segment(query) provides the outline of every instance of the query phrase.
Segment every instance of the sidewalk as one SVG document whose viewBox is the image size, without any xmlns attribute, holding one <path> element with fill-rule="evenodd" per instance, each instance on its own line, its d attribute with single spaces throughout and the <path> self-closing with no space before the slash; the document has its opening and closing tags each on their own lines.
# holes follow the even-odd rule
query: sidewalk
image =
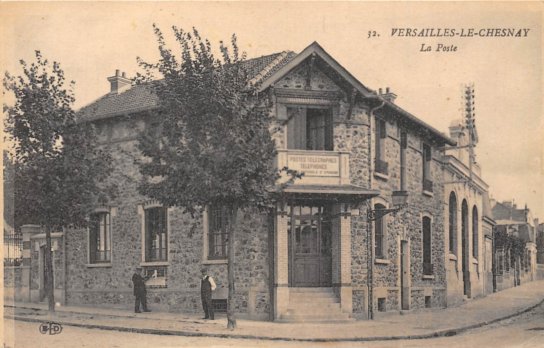
<svg viewBox="0 0 544 348">
<path fill-rule="evenodd" d="M 544 281 L 535 281 L 478 299 L 469 301 L 460 307 L 417 311 L 403 315 L 389 314 L 372 321 L 367 320 L 342 323 L 282 323 L 238 320 L 238 329 L 231 331 L 226 329 L 226 316 L 219 314 L 214 321 L 201 320 L 201 315 L 191 314 L 180 314 L 156 312 L 136 314 L 128 310 L 121 309 L 67 306 L 58 308 L 56 313 L 50 316 L 45 305 L 29 303 L 15 303 L 14 307 L 6 303 L 4 314 L 5 318 L 35 322 L 54 321 L 63 325 L 141 333 L 186 336 L 223 337 L 297 341 L 364 341 L 429 338 L 433 337 L 454 335 L 466 330 L 495 322 L 527 311 L 544 301 Z"/>
</svg>

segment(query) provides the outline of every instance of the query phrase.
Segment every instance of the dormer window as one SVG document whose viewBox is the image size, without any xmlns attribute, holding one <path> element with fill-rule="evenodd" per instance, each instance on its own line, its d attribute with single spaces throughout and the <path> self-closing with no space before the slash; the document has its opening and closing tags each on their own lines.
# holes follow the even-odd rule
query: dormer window
<svg viewBox="0 0 544 348">
<path fill-rule="evenodd" d="M 332 109 L 328 107 L 321 108 L 319 107 L 287 107 L 288 122 L 287 125 L 287 149 L 333 151 L 333 145 Z"/>
</svg>

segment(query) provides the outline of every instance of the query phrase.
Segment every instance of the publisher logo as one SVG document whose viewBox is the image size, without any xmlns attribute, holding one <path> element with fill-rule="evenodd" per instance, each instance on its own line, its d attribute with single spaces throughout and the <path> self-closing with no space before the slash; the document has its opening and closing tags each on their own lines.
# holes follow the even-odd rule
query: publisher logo
<svg viewBox="0 0 544 348">
<path fill-rule="evenodd" d="M 53 335 L 60 334 L 62 331 L 62 325 L 57 323 L 51 322 L 40 323 L 39 329 L 40 333 L 45 334 Z"/>
</svg>

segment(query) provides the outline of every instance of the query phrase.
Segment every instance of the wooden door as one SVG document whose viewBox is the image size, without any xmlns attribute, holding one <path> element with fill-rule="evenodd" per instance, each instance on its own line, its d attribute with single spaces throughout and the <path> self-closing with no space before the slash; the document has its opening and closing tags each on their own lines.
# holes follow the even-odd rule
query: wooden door
<svg viewBox="0 0 544 348">
<path fill-rule="evenodd" d="M 290 255 L 290 279 L 291 286 L 300 287 L 322 287 L 331 286 L 332 267 L 331 260 L 331 219 L 329 206 L 293 206 L 291 209 L 291 215 L 289 239 Z"/>
<path fill-rule="evenodd" d="M 410 272 L 410 266 L 409 262 L 410 258 L 409 251 L 408 242 L 403 240 L 401 243 L 401 306 L 402 310 L 409 310 L 409 306 L 410 288 L 409 284 Z"/>
</svg>

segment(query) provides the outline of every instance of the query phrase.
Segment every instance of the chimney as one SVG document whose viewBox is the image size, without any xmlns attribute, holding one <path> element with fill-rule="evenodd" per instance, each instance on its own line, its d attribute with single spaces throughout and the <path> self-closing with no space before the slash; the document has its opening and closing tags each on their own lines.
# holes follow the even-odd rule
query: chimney
<svg viewBox="0 0 544 348">
<path fill-rule="evenodd" d="M 464 131 L 464 127 L 461 120 L 457 119 L 451 122 L 449 128 L 449 133 L 451 138 L 455 140 L 458 144 L 459 145 L 465 145 L 463 139 L 460 139 L 465 135 Z"/>
<path fill-rule="evenodd" d="M 395 99 L 396 99 L 397 95 L 392 92 L 391 92 L 389 87 L 386 87 L 385 89 L 385 93 L 382 93 L 382 89 L 380 87 L 379 91 L 381 96 L 386 100 L 392 103 L 394 103 Z"/>
<path fill-rule="evenodd" d="M 110 91 L 111 94 L 118 94 L 123 92 L 127 90 L 131 87 L 132 81 L 126 77 L 125 71 L 121 74 L 119 69 L 117 69 L 114 76 L 110 77 L 107 78 L 110 83 L 111 88 Z"/>
</svg>

